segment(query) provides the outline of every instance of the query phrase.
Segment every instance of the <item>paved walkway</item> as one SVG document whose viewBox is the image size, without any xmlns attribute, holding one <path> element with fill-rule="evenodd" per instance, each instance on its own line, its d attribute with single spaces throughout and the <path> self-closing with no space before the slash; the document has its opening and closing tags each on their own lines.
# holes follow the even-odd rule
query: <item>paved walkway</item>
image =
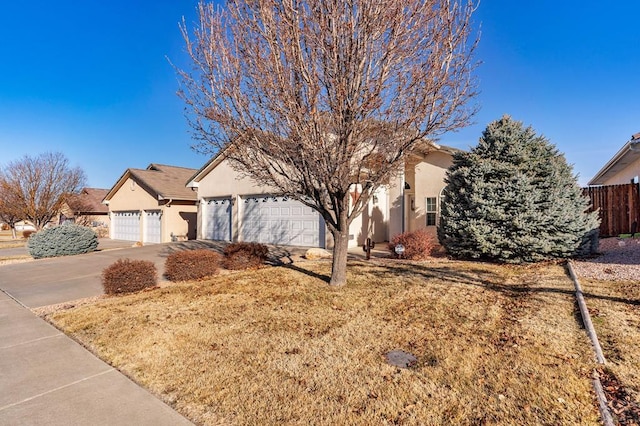
<svg viewBox="0 0 640 426">
<path fill-rule="evenodd" d="M 99 278 L 102 269 L 119 257 L 146 258 L 162 264 L 168 252 L 179 246 L 158 245 L 132 249 L 108 250 L 85 255 L 53 259 L 45 259 L 23 263 L 0 266 L 0 425 L 166 425 L 187 425 L 191 423 L 157 398 L 96 357 L 48 323 L 34 315 L 26 306 L 35 307 L 102 294 Z"/>
</svg>

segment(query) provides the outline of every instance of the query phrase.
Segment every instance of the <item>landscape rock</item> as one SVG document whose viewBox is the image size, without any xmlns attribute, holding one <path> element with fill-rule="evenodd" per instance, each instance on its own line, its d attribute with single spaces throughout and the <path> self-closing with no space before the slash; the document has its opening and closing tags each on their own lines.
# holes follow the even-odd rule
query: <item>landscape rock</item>
<svg viewBox="0 0 640 426">
<path fill-rule="evenodd" d="M 305 258 L 309 260 L 328 259 L 332 257 L 332 256 L 331 252 L 321 248 L 310 248 L 305 254 Z"/>
</svg>

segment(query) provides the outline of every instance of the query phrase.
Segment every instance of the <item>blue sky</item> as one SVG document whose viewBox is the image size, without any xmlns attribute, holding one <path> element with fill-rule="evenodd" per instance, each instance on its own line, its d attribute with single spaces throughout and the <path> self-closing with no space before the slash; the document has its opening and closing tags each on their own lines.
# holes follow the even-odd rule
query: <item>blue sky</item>
<svg viewBox="0 0 640 426">
<path fill-rule="evenodd" d="M 1 2 L 0 14 L 3 18 L 0 34 L 0 164 L 48 151 L 64 152 L 72 165 L 85 169 L 90 186 L 109 188 L 128 167 L 143 168 L 152 162 L 199 168 L 208 158 L 191 150 L 191 135 L 184 119 L 182 101 L 177 98 L 178 80 L 166 57 L 179 65 L 187 64 L 178 24 L 184 15 L 189 23 L 195 19 L 196 0 L 124 1 L 123 0 Z M 530 126 L 551 140 L 565 155 L 580 176 L 579 182 L 584 185 L 633 134 L 640 131 L 640 29 L 636 22 L 640 12 L 640 1 L 625 0 L 608 4 L 600 1 L 539 1 L 483 0 L 473 20 L 482 27 L 477 57 L 482 63 L 477 72 L 480 94 L 477 101 L 481 109 L 470 127 L 443 137 L 441 143 L 465 149 L 475 145 L 485 125 L 506 113 Z"/>
</svg>

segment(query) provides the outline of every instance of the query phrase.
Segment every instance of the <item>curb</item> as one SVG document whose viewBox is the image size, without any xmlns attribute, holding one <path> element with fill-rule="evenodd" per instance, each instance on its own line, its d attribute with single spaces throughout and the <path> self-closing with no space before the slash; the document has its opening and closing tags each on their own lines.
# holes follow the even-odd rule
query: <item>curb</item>
<svg viewBox="0 0 640 426">
<path fill-rule="evenodd" d="M 579 281 L 573 267 L 570 259 L 567 263 L 570 275 L 574 283 L 576 296 L 584 326 L 591 341 L 598 364 L 605 365 L 606 361 L 590 316 Z M 598 372 L 594 369 L 592 375 L 592 382 L 598 401 L 599 409 L 604 426 L 614 426 L 614 421 L 608 406 L 606 396 L 604 393 Z"/>
</svg>

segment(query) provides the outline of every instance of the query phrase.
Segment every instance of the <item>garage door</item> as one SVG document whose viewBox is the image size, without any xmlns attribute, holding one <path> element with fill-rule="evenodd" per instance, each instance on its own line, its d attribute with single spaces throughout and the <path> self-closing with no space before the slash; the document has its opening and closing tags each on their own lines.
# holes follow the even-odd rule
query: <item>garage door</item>
<svg viewBox="0 0 640 426">
<path fill-rule="evenodd" d="M 125 211 L 123 212 L 114 212 L 113 215 L 112 225 L 113 229 L 113 238 L 121 240 L 136 241 L 140 241 L 140 212 L 136 211 Z"/>
<path fill-rule="evenodd" d="M 203 216 L 207 222 L 204 225 L 204 239 L 215 240 L 231 241 L 231 223 L 232 207 L 230 198 L 213 198 L 211 199 L 206 199 L 203 208 L 204 212 Z"/>
<path fill-rule="evenodd" d="M 162 216 L 160 211 L 145 211 L 145 222 L 144 243 L 161 243 L 161 218 Z"/>
<path fill-rule="evenodd" d="M 273 244 L 316 247 L 321 246 L 321 237 L 323 225 L 317 212 L 297 201 L 280 196 L 244 197 L 241 204 L 242 212 L 242 218 L 241 237 L 243 241 L 248 241 Z"/>
</svg>

